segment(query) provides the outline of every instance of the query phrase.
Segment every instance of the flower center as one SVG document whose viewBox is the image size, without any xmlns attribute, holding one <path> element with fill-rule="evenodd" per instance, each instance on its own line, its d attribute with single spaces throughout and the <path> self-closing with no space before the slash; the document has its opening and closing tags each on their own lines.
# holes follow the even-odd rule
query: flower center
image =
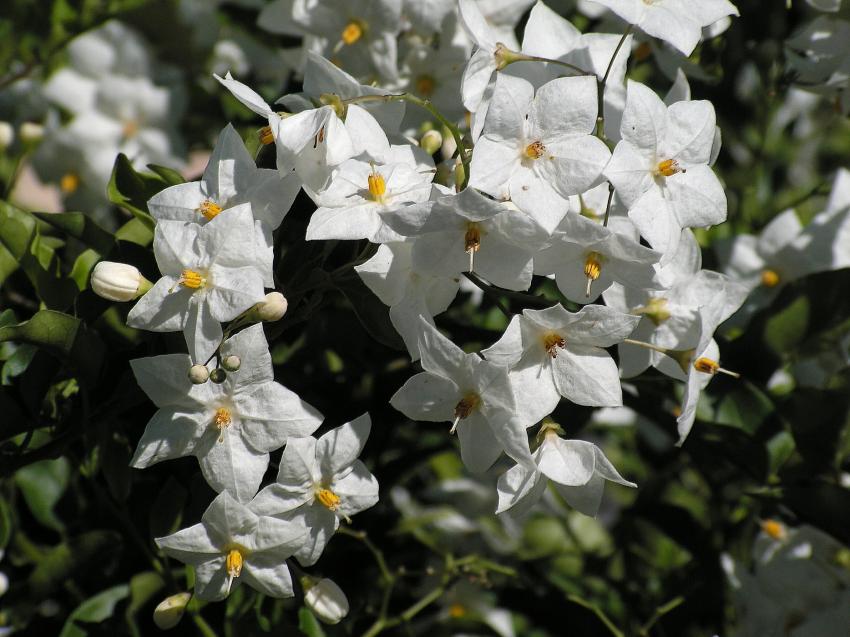
<svg viewBox="0 0 850 637">
<path fill-rule="evenodd" d="M 352 45 L 361 39 L 364 33 L 364 24 L 358 20 L 351 20 L 345 26 L 341 34 L 341 38 L 345 45 Z"/>
<path fill-rule="evenodd" d="M 525 148 L 524 152 L 524 156 L 529 159 L 535 160 L 540 158 L 546 153 L 546 148 L 542 141 L 538 140 L 531 143 Z"/>
<path fill-rule="evenodd" d="M 341 501 L 340 497 L 331 490 L 326 488 L 321 488 L 316 491 L 316 499 L 330 511 L 337 511 Z"/>
<path fill-rule="evenodd" d="M 458 603 L 453 603 L 449 608 L 449 614 L 451 618 L 457 619 L 461 618 L 466 615 L 466 608 L 462 604 Z"/>
<path fill-rule="evenodd" d="M 653 297 L 643 306 L 634 309 L 633 313 L 637 315 L 643 315 L 650 319 L 656 326 L 660 325 L 671 317 L 672 315 L 668 307 L 668 300 L 665 298 Z"/>
<path fill-rule="evenodd" d="M 460 420 L 465 419 L 482 403 L 480 397 L 477 393 L 471 392 L 463 397 L 456 405 L 454 411 L 455 420 L 454 421 L 450 433 L 454 433 Z"/>
<path fill-rule="evenodd" d="M 774 540 L 783 540 L 786 538 L 787 534 L 785 526 L 781 522 L 771 519 L 767 519 L 761 522 L 761 527 L 762 531 Z"/>
<path fill-rule="evenodd" d="M 81 180 L 76 173 L 71 172 L 62 176 L 60 180 L 60 188 L 63 194 L 67 195 L 75 192 L 79 188 Z"/>
<path fill-rule="evenodd" d="M 670 177 L 678 173 L 687 173 L 686 169 L 682 168 L 675 159 L 667 159 L 658 163 L 658 164 L 654 172 L 656 176 Z"/>
<path fill-rule="evenodd" d="M 375 201 L 381 203 L 383 202 L 386 191 L 386 183 L 383 176 L 373 170 L 373 171 L 368 177 L 368 188 L 371 198 Z"/>
<path fill-rule="evenodd" d="M 551 358 L 555 359 L 558 353 L 558 349 L 564 349 L 566 345 L 565 339 L 557 333 L 553 332 L 549 332 L 544 335 L 543 340 L 544 348 Z"/>
<path fill-rule="evenodd" d="M 208 220 L 211 220 L 217 216 L 222 210 L 221 206 L 211 200 L 207 199 L 198 206 L 197 211 Z"/>
<path fill-rule="evenodd" d="M 264 145 L 268 145 L 273 144 L 275 140 L 273 132 L 270 126 L 267 125 L 259 129 L 258 135 L 260 142 Z"/>
<path fill-rule="evenodd" d="M 244 559 L 242 552 L 236 548 L 231 548 L 227 554 L 225 564 L 228 578 L 227 581 L 227 594 L 229 594 L 233 580 L 241 575 Z"/>
<path fill-rule="evenodd" d="M 721 368 L 718 362 L 706 357 L 699 357 L 693 364 L 695 369 L 700 372 L 708 374 L 715 375 L 718 373 L 722 373 L 737 378 L 741 377 L 739 373 Z"/>
<path fill-rule="evenodd" d="M 779 284 L 781 280 L 779 274 L 775 270 L 771 269 L 764 269 L 761 274 L 761 283 L 764 287 L 771 288 L 775 287 Z"/>
<path fill-rule="evenodd" d="M 481 240 L 481 233 L 478 224 L 473 222 L 468 224 L 464 239 L 464 249 L 467 254 L 469 254 L 469 271 L 472 272 L 474 268 L 474 254 L 480 250 Z"/>
<path fill-rule="evenodd" d="M 418 77 L 415 82 L 416 89 L 418 94 L 425 97 L 430 97 L 433 93 L 436 86 L 436 82 L 433 76 L 426 74 Z"/>
<path fill-rule="evenodd" d="M 587 279 L 586 296 L 590 297 L 592 283 L 599 278 L 604 257 L 598 252 L 592 251 L 587 254 L 584 266 L 584 273 Z"/>
<path fill-rule="evenodd" d="M 182 272 L 178 283 L 184 287 L 195 290 L 203 287 L 206 283 L 206 279 L 197 271 L 190 269 L 184 269 Z"/>
<path fill-rule="evenodd" d="M 213 419 L 213 423 L 220 433 L 219 442 L 223 442 L 225 431 L 232 423 L 232 418 L 231 413 L 227 408 L 221 407 L 216 410 Z"/>
<path fill-rule="evenodd" d="M 139 124 L 134 120 L 129 120 L 124 123 L 122 130 L 122 134 L 125 139 L 130 139 L 138 135 L 139 131 Z"/>
</svg>

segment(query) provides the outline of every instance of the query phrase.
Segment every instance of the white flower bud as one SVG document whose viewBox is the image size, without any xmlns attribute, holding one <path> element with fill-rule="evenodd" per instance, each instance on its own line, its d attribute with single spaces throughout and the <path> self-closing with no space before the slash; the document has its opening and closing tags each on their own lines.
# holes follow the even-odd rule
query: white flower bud
<svg viewBox="0 0 850 637">
<path fill-rule="evenodd" d="M 163 630 L 167 630 L 175 627 L 182 617 L 185 611 L 187 605 L 191 597 L 191 593 L 187 592 L 183 592 L 168 597 L 158 604 L 155 609 L 153 615 L 153 620 L 157 627 Z"/>
<path fill-rule="evenodd" d="M 0 121 L 0 150 L 7 148 L 14 142 L 14 129 L 10 123 L 5 121 Z"/>
<path fill-rule="evenodd" d="M 106 261 L 101 261 L 94 268 L 91 275 L 91 288 L 98 296 L 114 301 L 123 302 L 132 300 L 147 292 L 152 285 L 133 265 Z"/>
<path fill-rule="evenodd" d="M 0 572 L 0 596 L 4 595 L 7 591 L 9 587 L 9 581 L 7 575 L 4 573 Z"/>
<path fill-rule="evenodd" d="M 305 593 L 304 600 L 306 604 L 320 620 L 328 624 L 336 624 L 349 613 L 349 604 L 347 598 L 341 588 L 330 579 L 324 578 L 318 581 L 310 581 L 305 578 Z"/>
<path fill-rule="evenodd" d="M 424 133 L 421 138 L 419 144 L 422 149 L 430 155 L 432 155 L 442 148 L 443 142 L 443 137 L 439 130 L 433 129 Z"/>
<path fill-rule="evenodd" d="M 32 122 L 24 122 L 19 129 L 19 136 L 24 143 L 33 143 L 41 141 L 44 135 L 44 127 L 40 124 Z"/>
<path fill-rule="evenodd" d="M 188 377 L 193 384 L 204 384 L 209 378 L 210 374 L 206 366 L 201 364 L 194 364 L 189 368 Z"/>
<path fill-rule="evenodd" d="M 222 361 L 221 365 L 226 371 L 230 372 L 234 372 L 238 371 L 241 365 L 241 360 L 239 356 L 235 355 L 227 355 Z"/>
<path fill-rule="evenodd" d="M 449 159 L 453 157 L 455 152 L 457 149 L 457 144 L 454 136 L 449 134 L 443 136 L 443 142 L 441 148 L 441 153 L 444 159 Z"/>
<path fill-rule="evenodd" d="M 272 322 L 279 320 L 283 317 L 286 312 L 288 307 L 288 303 L 286 299 L 280 292 L 275 291 L 267 294 L 263 302 L 258 303 L 256 307 L 259 318 L 263 321 Z"/>
</svg>

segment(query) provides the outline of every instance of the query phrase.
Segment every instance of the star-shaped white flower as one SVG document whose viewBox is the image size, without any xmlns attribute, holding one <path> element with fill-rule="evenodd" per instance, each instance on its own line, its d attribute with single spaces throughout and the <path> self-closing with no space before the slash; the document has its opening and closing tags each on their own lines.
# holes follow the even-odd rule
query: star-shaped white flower
<svg viewBox="0 0 850 637">
<path fill-rule="evenodd" d="M 500 476 L 497 487 L 499 495 L 498 514 L 510 509 L 515 516 L 527 512 L 542 496 L 550 479 L 555 489 L 570 506 L 589 516 L 595 516 L 601 501 L 606 480 L 634 488 L 638 485 L 624 479 L 597 446 L 589 442 L 577 440 L 567 440 L 559 437 L 555 428 L 546 427 L 542 442 L 533 455 L 536 467 L 532 469 L 518 464 Z"/>
<path fill-rule="evenodd" d="M 223 334 L 221 323 L 232 320 L 255 304 L 263 300 L 268 264 L 263 255 L 257 251 L 254 219 L 250 204 L 240 204 L 202 226 L 191 223 L 164 220 L 157 223 L 154 235 L 154 254 L 162 276 L 128 313 L 127 323 L 132 327 L 162 332 L 183 330 L 191 357 L 196 361 L 204 362 L 216 349 Z"/>
<path fill-rule="evenodd" d="M 470 185 L 498 199 L 510 199 L 522 210 L 531 216 L 548 232 L 552 232 L 568 210 L 567 197 L 586 191 L 598 181 L 610 157 L 608 147 L 592 134 L 597 118 L 597 81 L 589 76 L 560 78 L 546 83 L 535 93 L 533 86 L 526 80 L 502 74 L 498 77 L 482 135 L 476 144 L 470 168 Z"/>
<path fill-rule="evenodd" d="M 420 341 L 421 364 L 425 371 L 412 377 L 391 397 L 390 404 L 411 419 L 433 422 L 452 422 L 460 443 L 462 460 L 471 472 L 485 472 L 503 451 L 518 462 L 530 465 L 531 461 L 525 428 L 514 422 L 515 405 L 506 368 L 486 361 L 476 354 L 467 354 L 423 320 Z"/>
<path fill-rule="evenodd" d="M 223 383 L 192 384 L 187 375 L 192 360 L 184 354 L 170 354 L 133 360 L 131 366 L 139 384 L 158 409 L 147 425 L 131 462 L 134 467 L 143 468 L 164 460 L 190 455 L 197 456 L 204 477 L 215 491 L 228 491 L 237 500 L 246 502 L 256 494 L 269 462 L 269 452 L 279 448 L 294 437 L 309 436 L 321 423 L 322 415 L 291 391 L 274 381 L 270 353 L 261 325 L 254 325 L 228 340 L 222 348 L 222 358 L 232 354 L 242 359 L 239 371 L 229 373 Z"/>
<path fill-rule="evenodd" d="M 215 601 L 226 598 L 233 587 L 244 582 L 259 592 L 277 598 L 293 597 L 291 576 L 286 561 L 304 541 L 307 532 L 301 524 L 258 516 L 224 492 L 215 499 L 204 513 L 200 523 L 167 536 L 156 539 L 156 543 L 166 554 L 192 566 L 195 572 L 195 594 L 200 600 Z"/>
<path fill-rule="evenodd" d="M 312 437 L 290 439 L 283 453 L 276 482 L 264 488 L 249 505 L 252 511 L 263 516 L 275 516 L 284 519 L 302 521 L 309 533 L 294 555 L 302 565 L 309 566 L 316 562 L 339 525 L 340 518 L 347 518 L 374 505 L 378 500 L 378 482 L 358 458 L 367 440 L 371 426 L 370 415 L 364 414 L 353 421 L 329 431 L 317 440 Z"/>
</svg>

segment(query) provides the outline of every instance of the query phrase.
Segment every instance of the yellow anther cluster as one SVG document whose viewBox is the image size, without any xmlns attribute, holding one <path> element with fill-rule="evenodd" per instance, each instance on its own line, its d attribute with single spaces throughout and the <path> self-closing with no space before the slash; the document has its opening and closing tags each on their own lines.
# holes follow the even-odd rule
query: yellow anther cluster
<svg viewBox="0 0 850 637">
<path fill-rule="evenodd" d="M 599 253 L 594 251 L 589 253 L 586 258 L 584 266 L 584 275 L 590 280 L 594 281 L 598 279 L 601 273 L 602 261 L 602 257 Z"/>
<path fill-rule="evenodd" d="M 341 40 L 346 45 L 352 45 L 361 39 L 364 33 L 364 29 L 362 23 L 356 20 L 352 20 L 346 24 L 341 34 Z"/>
<path fill-rule="evenodd" d="M 774 540 L 784 540 L 787 535 L 786 527 L 781 522 L 771 519 L 767 519 L 761 522 L 761 527 L 762 531 Z"/>
<path fill-rule="evenodd" d="M 771 288 L 775 287 L 779 284 L 781 280 L 779 274 L 775 270 L 771 269 L 764 269 L 761 274 L 761 284 L 766 287 Z"/>
<path fill-rule="evenodd" d="M 226 557 L 226 568 L 229 578 L 235 578 L 240 576 L 244 560 L 242 553 L 237 549 L 233 548 L 228 553 Z"/>
<path fill-rule="evenodd" d="M 139 131 L 139 124 L 133 120 L 129 120 L 124 123 L 122 130 L 122 134 L 125 139 L 130 139 L 138 135 Z"/>
<path fill-rule="evenodd" d="M 675 159 L 666 159 L 659 163 L 656 169 L 656 174 L 666 177 L 670 177 L 678 173 L 685 173 L 686 169 L 682 168 Z"/>
<path fill-rule="evenodd" d="M 545 349 L 549 355 L 553 359 L 557 357 L 558 349 L 563 349 L 566 345 L 566 341 L 560 334 L 553 332 L 546 333 L 543 338 L 543 344 Z"/>
<path fill-rule="evenodd" d="M 195 290 L 200 288 L 205 285 L 206 279 L 197 271 L 189 269 L 184 269 L 181 274 L 180 278 L 177 282 L 183 287 Z"/>
<path fill-rule="evenodd" d="M 530 143 L 525 149 L 524 152 L 525 157 L 536 160 L 543 156 L 546 151 L 546 147 L 540 140 Z"/>
<path fill-rule="evenodd" d="M 341 500 L 339 496 L 329 489 L 322 488 L 316 491 L 316 499 L 324 506 L 331 511 L 336 511 L 340 504 Z"/>
<path fill-rule="evenodd" d="M 467 613 L 466 608 L 462 604 L 458 603 L 453 603 L 449 608 L 449 614 L 451 618 L 458 619 L 464 617 Z"/>
<path fill-rule="evenodd" d="M 273 144 L 275 140 L 273 132 L 270 126 L 265 126 L 258 130 L 258 135 L 260 142 L 264 145 L 268 145 Z"/>
<path fill-rule="evenodd" d="M 719 364 L 714 360 L 704 357 L 700 357 L 694 363 L 694 368 L 699 372 L 715 375 L 719 370 Z"/>
<path fill-rule="evenodd" d="M 468 393 L 462 400 L 458 402 L 454 410 L 454 417 L 460 419 L 465 419 L 480 405 L 481 400 L 478 394 L 474 393 Z"/>
<path fill-rule="evenodd" d="M 424 97 L 429 97 L 433 95 L 436 86 L 436 82 L 433 76 L 426 74 L 416 77 L 415 85 L 417 94 Z"/>
<path fill-rule="evenodd" d="M 381 201 L 386 193 L 386 183 L 383 176 L 376 172 L 372 172 L 368 177 L 368 187 L 370 195 L 374 201 Z"/>
<path fill-rule="evenodd" d="M 476 223 L 469 223 L 464 238 L 464 244 L 465 252 L 477 252 L 480 250 L 481 240 L 481 233 L 479 227 Z"/>
<path fill-rule="evenodd" d="M 67 173 L 60 178 L 60 188 L 63 194 L 72 194 L 80 187 L 80 177 L 75 173 Z"/>
<path fill-rule="evenodd" d="M 197 211 L 208 220 L 211 220 L 217 216 L 222 210 L 221 206 L 211 200 L 207 199 L 198 206 Z"/>
</svg>

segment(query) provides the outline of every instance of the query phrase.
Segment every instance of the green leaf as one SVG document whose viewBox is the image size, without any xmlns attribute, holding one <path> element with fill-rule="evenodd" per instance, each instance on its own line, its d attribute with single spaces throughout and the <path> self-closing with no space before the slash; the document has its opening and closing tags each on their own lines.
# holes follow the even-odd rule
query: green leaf
<svg viewBox="0 0 850 637">
<path fill-rule="evenodd" d="M 159 491 L 150 509 L 149 518 L 149 527 L 151 536 L 159 537 L 171 534 L 178 529 L 182 520 L 183 508 L 188 498 L 188 492 L 174 477 L 170 477 Z"/>
<path fill-rule="evenodd" d="M 4 363 L 0 372 L 0 384 L 5 385 L 10 385 L 13 378 L 22 374 L 26 370 L 33 358 L 37 350 L 36 346 L 25 344 L 14 346 L 14 352 Z"/>
<path fill-rule="evenodd" d="M 48 551 L 39 561 L 27 580 L 29 595 L 34 599 L 46 597 L 75 577 L 83 573 L 89 575 L 93 572 L 104 570 L 112 556 L 122 548 L 122 538 L 118 532 L 106 530 L 94 530 L 72 538 Z"/>
<path fill-rule="evenodd" d="M 91 272 L 97 262 L 101 260 L 102 254 L 93 249 L 87 249 L 78 255 L 75 261 L 71 272 L 70 277 L 76 284 L 80 291 L 88 289 Z"/>
<path fill-rule="evenodd" d="M 0 244 L 0 286 L 13 273 L 20 267 L 18 261 L 1 242 Z"/>
<path fill-rule="evenodd" d="M 130 581 L 130 602 L 126 610 L 125 616 L 129 622 L 135 623 L 135 617 L 138 613 L 165 585 L 163 578 L 157 573 L 152 571 L 148 571 L 135 574 Z"/>
<path fill-rule="evenodd" d="M 299 630 L 308 637 L 324 637 L 325 634 L 318 620 L 312 612 L 306 607 L 302 606 L 299 610 L 298 616 L 299 620 Z"/>
<path fill-rule="evenodd" d="M 850 490 L 835 484 L 824 482 L 816 482 L 811 484 L 790 485 L 785 487 L 785 503 L 799 516 L 802 521 L 810 523 L 833 535 L 844 543 L 850 543 Z"/>
<path fill-rule="evenodd" d="M 0 496 L 0 549 L 5 549 L 11 538 L 13 530 L 13 520 L 10 508 L 5 499 Z"/>
<path fill-rule="evenodd" d="M 17 325 L 0 327 L 0 342 L 13 341 L 33 344 L 65 360 L 74 367 L 91 383 L 96 380 L 102 363 L 105 347 L 97 335 L 86 327 L 82 321 L 66 314 L 50 310 L 43 310 L 36 313 L 31 319 Z"/>
<path fill-rule="evenodd" d="M 103 255 L 108 254 L 115 244 L 115 240 L 112 234 L 98 225 L 90 216 L 80 212 L 48 213 L 39 212 L 33 212 L 35 217 L 71 236 Z"/>
<path fill-rule="evenodd" d="M 53 460 L 45 460 L 33 463 L 15 472 L 15 481 L 23 496 L 32 514 L 42 525 L 60 532 L 64 530 L 64 524 L 55 514 L 53 510 L 55 505 L 61 498 L 67 488 L 70 474 L 70 465 L 64 457 Z"/>
<path fill-rule="evenodd" d="M 129 212 L 152 230 L 154 226 L 154 221 L 147 209 L 147 202 L 151 197 L 170 185 L 157 174 L 141 173 L 135 170 L 127 156 L 122 153 L 116 159 L 107 189 L 109 200 Z"/>
<path fill-rule="evenodd" d="M 772 401 L 752 384 L 747 382 L 736 383 L 735 388 L 720 400 L 715 413 L 715 423 L 732 426 L 751 434 L 755 432 L 761 423 L 773 413 L 774 406 Z"/>
<path fill-rule="evenodd" d="M 405 349 L 403 341 L 390 321 L 388 308 L 378 298 L 362 281 L 358 276 L 335 280 L 336 287 L 349 301 L 359 321 L 372 338 L 393 349 L 401 350 Z"/>
<path fill-rule="evenodd" d="M 185 180 L 181 174 L 174 169 L 164 166 L 153 164 L 147 164 L 147 168 L 157 175 L 169 186 L 185 183 Z"/>
<path fill-rule="evenodd" d="M 764 341 L 779 357 L 784 357 L 805 338 L 810 316 L 810 303 L 808 297 L 800 296 L 788 305 L 768 318 L 765 325 L 764 334 Z"/>
<path fill-rule="evenodd" d="M 116 231 L 115 237 L 119 240 L 136 244 L 146 248 L 153 240 L 153 228 L 137 218 L 133 218 Z"/>
<path fill-rule="evenodd" d="M 87 637 L 90 633 L 83 627 L 76 622 L 93 623 L 100 623 L 112 616 L 118 603 L 129 596 L 130 588 L 126 583 L 108 589 L 88 599 L 75 609 L 68 618 L 64 625 L 59 637 Z"/>
</svg>

